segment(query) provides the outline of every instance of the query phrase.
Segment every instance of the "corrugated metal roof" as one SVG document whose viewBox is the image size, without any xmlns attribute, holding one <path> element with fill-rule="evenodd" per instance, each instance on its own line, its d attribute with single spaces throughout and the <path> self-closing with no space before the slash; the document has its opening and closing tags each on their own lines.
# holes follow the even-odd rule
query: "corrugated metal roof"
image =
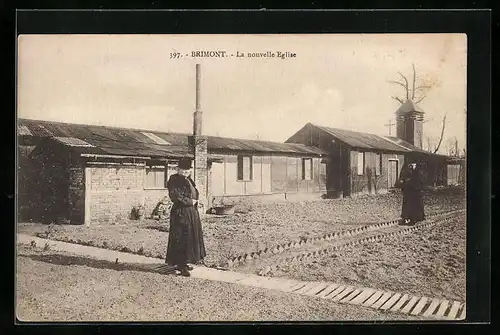
<svg viewBox="0 0 500 335">
<path fill-rule="evenodd" d="M 120 155 L 128 154 L 153 156 L 172 155 L 188 155 L 188 134 L 159 132 L 140 129 L 132 129 L 93 125 L 85 125 L 24 119 L 18 119 L 18 134 L 30 132 L 35 137 L 70 137 L 82 140 L 97 147 L 110 154 L 113 152 Z M 283 143 L 219 137 L 213 136 L 207 136 L 208 151 L 245 151 L 265 153 L 281 153 L 315 155 L 322 155 L 327 153 L 321 149 L 300 144 Z M 170 145 L 160 144 L 143 133 L 151 133 L 171 144 Z"/>
<path fill-rule="evenodd" d="M 90 144 L 89 143 L 84 141 L 77 138 L 71 137 L 54 137 L 55 140 L 67 146 L 74 147 L 94 147 L 94 145 Z"/>
<path fill-rule="evenodd" d="M 397 137 L 389 136 L 385 136 L 383 137 L 403 147 L 409 151 L 419 152 L 426 153 L 430 153 L 412 144 Z"/>
<path fill-rule="evenodd" d="M 26 125 L 19 125 L 18 128 L 18 135 L 23 136 L 33 136 Z"/>
<path fill-rule="evenodd" d="M 407 152 L 406 149 L 378 135 L 366 133 L 357 132 L 341 129 L 332 128 L 315 125 L 313 126 L 329 134 L 340 141 L 354 148 L 374 150 L 379 150 L 395 152 Z"/>
</svg>

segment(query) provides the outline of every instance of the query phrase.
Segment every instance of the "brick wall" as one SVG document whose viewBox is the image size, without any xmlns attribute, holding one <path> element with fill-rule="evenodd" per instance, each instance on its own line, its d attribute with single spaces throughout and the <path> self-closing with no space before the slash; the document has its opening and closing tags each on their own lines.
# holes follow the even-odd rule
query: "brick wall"
<svg viewBox="0 0 500 335">
<path fill-rule="evenodd" d="M 119 223 L 129 218 L 133 207 L 143 204 L 145 207 L 145 213 L 146 217 L 150 216 L 157 205 L 164 197 L 168 197 L 168 192 L 165 188 L 155 189 L 145 189 L 145 166 L 117 165 L 105 165 L 95 166 L 89 165 L 87 171 L 90 171 L 90 191 L 87 196 L 89 200 L 91 223 Z"/>
</svg>

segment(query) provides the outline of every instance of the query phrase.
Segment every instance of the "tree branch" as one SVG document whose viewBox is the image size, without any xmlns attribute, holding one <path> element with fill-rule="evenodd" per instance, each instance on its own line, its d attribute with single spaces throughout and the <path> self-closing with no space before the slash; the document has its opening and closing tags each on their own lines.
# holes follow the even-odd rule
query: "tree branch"
<svg viewBox="0 0 500 335">
<path fill-rule="evenodd" d="M 415 104 L 417 104 L 424 100 L 426 97 L 424 94 L 423 96 L 416 101 L 415 100 Z"/>
<path fill-rule="evenodd" d="M 406 91 L 406 100 L 410 99 L 409 98 L 409 90 L 408 81 L 406 77 L 400 72 L 397 73 L 402 77 L 406 84 L 404 87 L 405 87 Z"/>
<path fill-rule="evenodd" d="M 404 104 L 404 101 L 398 97 L 392 96 L 390 97 L 396 100 L 401 104 Z"/>
<path fill-rule="evenodd" d="M 428 85 L 420 85 L 422 86 L 418 86 L 414 89 L 416 90 L 429 89 L 432 87 Z"/>
<path fill-rule="evenodd" d="M 440 139 L 436 148 L 433 153 L 437 153 L 442 142 L 443 137 L 445 128 L 446 118 L 446 112 L 443 118 L 442 124 L 442 128 L 441 132 Z"/>
<path fill-rule="evenodd" d="M 396 81 L 387 81 L 390 83 L 396 84 L 401 86 L 406 89 L 405 90 L 408 88 L 407 87 L 404 83 L 403 83 Z"/>
</svg>

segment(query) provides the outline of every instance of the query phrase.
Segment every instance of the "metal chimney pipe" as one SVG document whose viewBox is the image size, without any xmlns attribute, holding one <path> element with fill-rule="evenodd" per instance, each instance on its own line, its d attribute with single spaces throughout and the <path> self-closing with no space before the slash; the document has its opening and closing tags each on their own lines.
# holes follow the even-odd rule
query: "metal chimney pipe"
<svg viewBox="0 0 500 335">
<path fill-rule="evenodd" d="M 201 111 L 200 91 L 201 79 L 201 66 L 200 64 L 196 64 L 196 111 Z"/>
<path fill-rule="evenodd" d="M 201 99 L 201 88 L 200 90 L 201 84 L 201 66 L 200 64 L 196 64 L 196 108 L 194 113 L 193 124 L 193 135 L 196 136 L 200 136 L 202 133 L 202 122 Z"/>
</svg>

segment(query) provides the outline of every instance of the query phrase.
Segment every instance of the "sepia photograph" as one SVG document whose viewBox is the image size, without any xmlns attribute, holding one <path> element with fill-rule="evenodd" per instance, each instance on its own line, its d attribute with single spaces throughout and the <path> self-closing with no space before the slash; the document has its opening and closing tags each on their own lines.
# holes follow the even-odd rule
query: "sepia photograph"
<svg viewBox="0 0 500 335">
<path fill-rule="evenodd" d="M 23 322 L 119 322 L 398 321 L 452 321 L 466 320 L 467 34 L 327 34 L 225 34 L 217 35 L 177 34 L 20 34 L 17 39 L 17 130 L 16 317 Z"/>
</svg>

